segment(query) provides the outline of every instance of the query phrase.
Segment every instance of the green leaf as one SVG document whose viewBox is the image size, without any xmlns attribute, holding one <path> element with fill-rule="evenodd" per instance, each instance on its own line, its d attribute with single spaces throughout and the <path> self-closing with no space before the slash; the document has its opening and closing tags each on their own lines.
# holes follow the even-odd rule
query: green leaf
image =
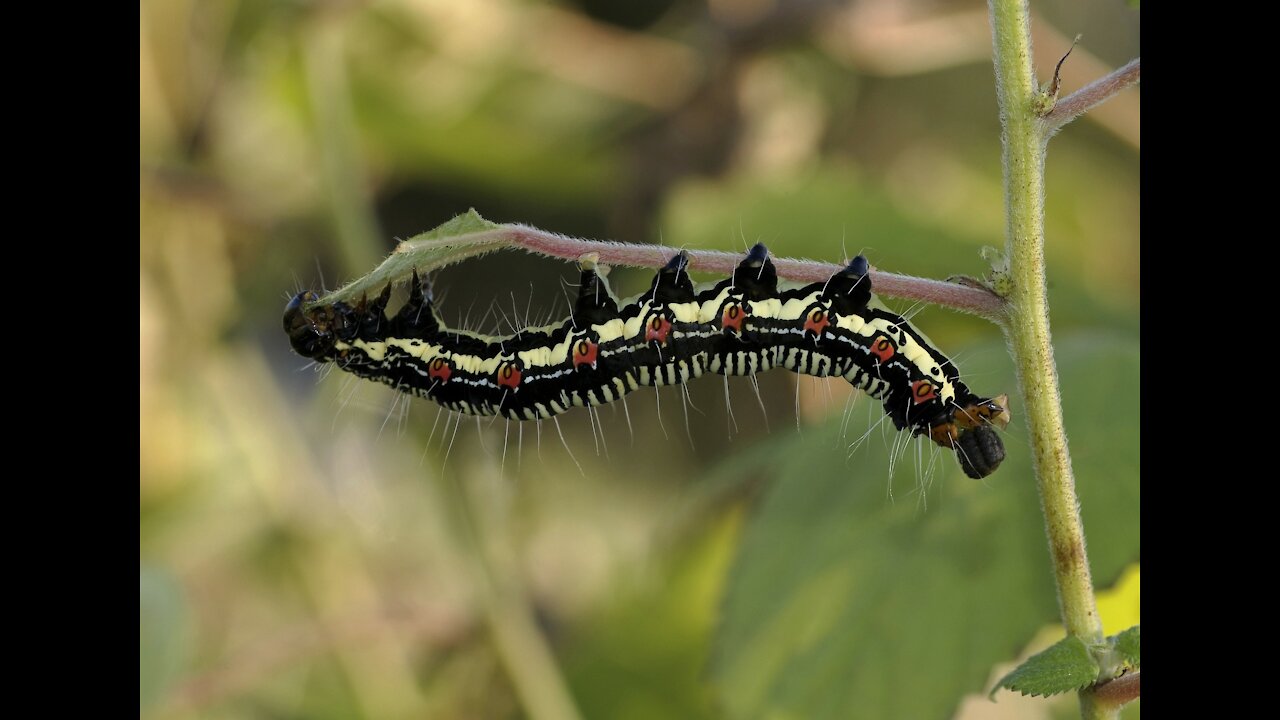
<svg viewBox="0 0 1280 720">
<path fill-rule="evenodd" d="M 1027 432 L 1014 403 L 1014 420 L 1004 437 L 1008 458 L 996 473 L 979 483 L 964 477 L 952 456 L 940 452 L 881 423 L 846 461 L 849 445 L 883 417 L 875 402 L 861 398 L 845 434 L 840 412 L 824 426 L 776 436 L 747 467 L 773 481 L 745 531 L 726 590 L 710 673 L 730 718 L 950 717 L 964 693 L 985 691 L 991 666 L 1014 656 L 1038 628 L 1057 619 L 1057 604 L 1036 487 L 1026 447 Z M 1103 584 L 1139 555 L 1139 353 L 1134 341 L 1109 337 L 1062 334 L 1056 350 L 1064 396 L 1064 406 L 1095 577 Z M 1016 391 L 1011 365 L 1002 342 L 960 353 L 960 365 L 972 390 L 989 395 Z M 888 460 L 896 447 L 901 454 L 891 481 Z M 932 479 L 923 495 L 918 477 L 932 467 Z"/>
<path fill-rule="evenodd" d="M 1140 626 L 1134 626 L 1111 638 L 1115 650 L 1119 655 L 1125 666 L 1132 669 L 1140 668 Z"/>
<path fill-rule="evenodd" d="M 140 569 L 140 641 L 139 646 L 140 668 L 139 682 L 140 690 L 140 707 L 144 709 L 158 701 L 181 669 L 185 642 L 184 634 L 186 610 L 180 587 L 174 578 L 163 569 L 142 565 Z"/>
<path fill-rule="evenodd" d="M 423 240 L 434 240 L 452 238 L 470 233 L 480 232 L 497 228 L 499 225 L 483 218 L 475 209 L 471 208 L 465 213 L 458 215 L 433 229 L 420 234 L 406 242 L 413 243 Z"/>
<path fill-rule="evenodd" d="M 1099 666 L 1086 644 L 1076 636 L 1068 637 L 1033 656 L 998 682 L 991 692 L 992 698 L 1001 687 L 1016 691 L 1024 695 L 1049 696 L 1081 689 L 1095 682 L 1099 675 Z"/>
<path fill-rule="evenodd" d="M 364 296 L 376 296 L 386 285 L 408 278 L 414 270 L 421 274 L 513 244 L 510 239 L 490 232 L 503 226 L 484 219 L 473 208 L 466 213 L 461 214 L 433 229 L 400 243 L 392 254 L 371 272 L 318 301 L 326 305 L 338 301 L 357 302 Z"/>
</svg>

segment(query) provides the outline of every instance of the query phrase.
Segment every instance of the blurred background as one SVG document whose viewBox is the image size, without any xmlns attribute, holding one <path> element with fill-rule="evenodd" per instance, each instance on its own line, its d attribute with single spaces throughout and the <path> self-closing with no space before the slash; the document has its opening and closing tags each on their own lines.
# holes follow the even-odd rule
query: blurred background
<svg viewBox="0 0 1280 720">
<path fill-rule="evenodd" d="M 473 207 L 485 217 L 588 238 L 736 250 L 761 240 L 777 255 L 838 261 L 861 251 L 883 270 L 940 278 L 983 274 L 982 245 L 1004 245 L 999 135 L 986 6 L 977 0 L 327 1 L 144 0 L 140 4 L 140 710 L 151 718 L 407 718 L 1072 717 L 1075 700 L 982 695 L 1015 661 L 1062 636 L 1017 401 L 1006 466 L 982 483 L 965 479 L 951 458 L 885 429 L 879 408 L 841 385 L 781 372 L 631 395 L 626 406 L 573 412 L 542 426 L 448 418 L 425 400 L 404 401 L 380 385 L 316 372 L 290 351 L 280 323 L 284 302 L 301 288 L 334 288 L 372 269 L 397 243 Z M 1067 128 L 1050 143 L 1046 215 L 1053 328 L 1091 555 L 1109 634 L 1138 623 L 1139 90 L 1131 89 Z M 446 269 L 434 280 L 440 309 L 451 325 L 507 334 L 513 318 L 563 319 L 576 274 L 571 264 L 503 252 Z M 1064 94 L 1139 55 L 1139 11 L 1121 0 L 1033 1 L 1036 63 L 1044 80 L 1078 32 L 1084 37 L 1062 69 Z M 888 300 L 955 358 L 977 394 L 1018 393 L 999 329 L 970 316 Z M 610 278 L 621 297 L 640 292 L 653 273 L 619 267 Z"/>
</svg>

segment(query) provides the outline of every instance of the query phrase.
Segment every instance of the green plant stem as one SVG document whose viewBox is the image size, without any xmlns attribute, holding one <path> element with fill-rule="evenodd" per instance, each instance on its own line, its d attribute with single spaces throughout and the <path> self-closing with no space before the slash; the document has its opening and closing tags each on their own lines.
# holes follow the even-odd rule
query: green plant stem
<svg viewBox="0 0 1280 720">
<path fill-rule="evenodd" d="M 1047 138 L 1034 110 L 1041 99 L 1032 61 L 1029 9 L 1026 0 L 989 0 L 999 105 L 1003 127 L 1004 182 L 1007 212 L 1006 247 L 1012 281 L 1004 330 L 1014 357 L 1027 420 L 1037 481 L 1055 575 L 1061 615 L 1068 632 L 1092 644 L 1103 641 L 1103 629 L 1097 611 L 1062 412 L 1050 332 L 1045 275 L 1043 207 L 1044 203 L 1044 157 Z M 1091 691 L 1081 692 L 1081 707 L 1084 718 L 1114 717 L 1115 711 L 1094 702 Z"/>
</svg>

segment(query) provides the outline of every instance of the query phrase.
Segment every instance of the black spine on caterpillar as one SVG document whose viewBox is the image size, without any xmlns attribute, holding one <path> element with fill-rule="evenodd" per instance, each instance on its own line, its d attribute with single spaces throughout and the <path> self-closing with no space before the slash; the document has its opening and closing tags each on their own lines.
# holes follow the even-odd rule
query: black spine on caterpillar
<svg viewBox="0 0 1280 720">
<path fill-rule="evenodd" d="M 699 291 L 687 276 L 688 257 L 682 252 L 660 269 L 647 291 L 620 306 L 593 261 L 583 260 L 579 293 L 569 318 L 558 325 L 524 330 L 514 336 L 497 338 L 445 328 L 436 314 L 428 285 L 414 272 L 407 302 L 390 320 L 385 315 L 391 286 L 371 301 L 365 297 L 353 307 L 343 302 L 321 305 L 313 292 L 300 293 L 287 305 L 283 323 L 295 352 L 321 362 L 335 361 L 344 370 L 432 400 L 458 412 L 530 420 L 549 418 L 575 406 L 604 405 L 640 387 L 681 384 L 704 374 L 749 375 L 778 367 L 813 376 L 839 376 L 881 401 L 894 424 L 954 451 L 966 474 L 977 479 L 991 474 L 1004 458 L 1003 444 L 991 426 L 1008 424 L 1004 398 L 979 398 L 960 380 L 957 368 L 902 317 L 874 304 L 867 261 L 860 255 L 824 283 L 781 287 L 765 246 L 757 243 L 729 278 Z"/>
</svg>

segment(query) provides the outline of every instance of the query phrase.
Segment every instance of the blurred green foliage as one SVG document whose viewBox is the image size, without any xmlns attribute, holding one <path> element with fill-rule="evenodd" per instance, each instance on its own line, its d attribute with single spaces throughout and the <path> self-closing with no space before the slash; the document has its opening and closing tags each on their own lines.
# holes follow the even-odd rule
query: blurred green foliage
<svg viewBox="0 0 1280 720">
<path fill-rule="evenodd" d="M 851 707 L 867 717 L 945 717 L 964 692 L 982 692 L 992 665 L 1011 656 L 1040 626 L 1053 622 L 1058 612 L 1043 531 L 1028 454 L 1013 442 L 1019 427 L 1011 425 L 1010 458 L 978 489 L 946 458 L 879 426 L 846 458 L 845 446 L 865 435 L 867 411 L 858 408 L 847 429 L 838 414 L 816 432 L 773 442 L 757 461 L 773 482 L 745 536 L 727 589 L 714 674 L 735 717 L 845 717 Z M 1077 452 L 1075 465 L 1095 576 L 1105 587 L 1139 551 L 1138 515 L 1139 355 L 1135 342 L 1118 337 L 1060 336 L 1056 353 L 1063 384 L 1073 392 L 1063 400 L 1067 427 Z M 1014 379 L 1007 355 L 983 351 L 962 366 L 965 371 L 1011 385 Z"/>
<path fill-rule="evenodd" d="M 1014 707 L 1020 717 L 1048 717 L 1058 705 L 999 694 L 997 705 L 960 703 L 962 692 L 982 692 L 1054 616 L 1050 573 L 1016 405 L 1007 465 L 983 484 L 960 479 L 949 458 L 938 458 L 928 489 L 915 484 L 932 462 L 909 443 L 889 485 L 886 465 L 896 436 L 875 433 L 848 462 L 839 435 L 845 389 L 780 372 L 746 378 L 631 396 L 627 404 L 531 427 L 445 418 L 434 407 L 337 374 L 318 376 L 289 351 L 279 323 L 284 301 L 303 287 L 335 287 L 370 270 L 395 244 L 474 206 L 485 218 L 587 237 L 729 249 L 764 240 L 776 254 L 836 260 L 862 250 L 882 269 L 933 277 L 982 274 L 981 246 L 1003 244 L 1000 150 L 984 3 L 895 0 L 666 0 L 656 3 L 399 0 L 356 2 L 144 0 L 140 17 L 140 704 L 144 717 L 538 718 L 539 699 L 563 691 L 584 718 L 854 716 L 979 718 Z M 1046 215 L 1054 331 L 1095 579 L 1105 586 L 1138 554 L 1136 357 L 1140 305 L 1138 91 L 1129 91 L 1065 130 L 1050 145 Z M 448 322 L 505 332 L 515 323 L 563 317 L 570 265 L 506 252 L 447 269 L 435 281 Z M 1064 67 L 1064 93 L 1138 54 L 1138 14 L 1111 0 L 1040 3 L 1035 43 L 1046 71 L 1079 31 L 1086 36 Z M 914 321 L 957 359 L 976 392 L 1015 392 L 997 329 L 976 319 L 926 307 Z M 496 629 L 527 626 L 555 659 L 544 672 L 529 672 L 528 650 Z M 619 268 L 612 279 L 621 295 L 638 291 L 651 275 Z M 861 402 L 844 437 L 879 415 Z"/>
</svg>

